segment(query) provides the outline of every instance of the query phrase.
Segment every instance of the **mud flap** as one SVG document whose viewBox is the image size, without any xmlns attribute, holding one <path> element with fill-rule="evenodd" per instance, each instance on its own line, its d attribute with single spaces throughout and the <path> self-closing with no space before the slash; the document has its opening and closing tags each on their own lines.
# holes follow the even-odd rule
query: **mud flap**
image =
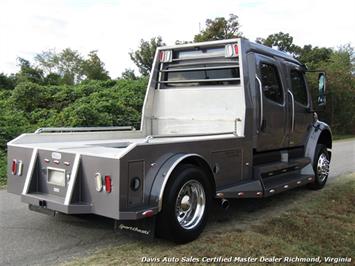
<svg viewBox="0 0 355 266">
<path fill-rule="evenodd" d="M 156 218 L 154 215 L 153 217 L 136 220 L 115 220 L 114 227 L 114 231 L 117 232 L 121 232 L 137 237 L 142 238 L 151 238 L 151 239 L 155 237 L 155 232 Z"/>
</svg>

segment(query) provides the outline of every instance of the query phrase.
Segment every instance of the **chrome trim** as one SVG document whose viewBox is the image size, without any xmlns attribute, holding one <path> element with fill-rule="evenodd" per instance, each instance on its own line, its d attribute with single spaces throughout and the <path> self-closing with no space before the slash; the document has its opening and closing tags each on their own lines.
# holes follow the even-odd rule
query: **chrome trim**
<svg viewBox="0 0 355 266">
<path fill-rule="evenodd" d="M 187 154 L 183 155 L 180 157 L 172 164 L 166 174 L 165 172 L 164 175 L 165 173 L 164 178 L 165 178 L 163 182 L 160 190 L 159 197 L 158 212 L 160 212 L 162 210 L 163 196 L 165 188 L 167 184 L 169 178 L 171 174 L 178 164 L 183 160 L 189 157 L 191 157 L 195 156 L 200 158 L 206 162 L 205 158 L 198 154 L 194 154 L 192 152 L 191 154 Z"/>
<path fill-rule="evenodd" d="M 131 126 L 119 126 L 115 127 L 51 127 L 39 128 L 33 133 L 38 134 L 46 132 L 83 132 L 102 131 L 114 131 L 131 130 L 135 130 L 135 128 Z"/>
<path fill-rule="evenodd" d="M 35 167 L 35 163 L 37 158 L 38 150 L 38 148 L 34 148 L 32 154 L 30 161 L 29 166 L 27 173 L 26 178 L 23 189 L 22 194 L 22 195 L 26 195 L 28 192 L 31 179 Z"/>
<path fill-rule="evenodd" d="M 211 70 L 226 69 L 230 69 L 239 67 L 239 65 L 237 64 L 233 65 L 223 66 L 202 67 L 198 67 L 194 68 L 193 67 L 187 68 L 177 68 L 162 70 L 159 71 L 165 73 L 174 72 L 193 71 L 206 70 Z M 177 66 L 177 67 L 180 65 L 174 65 L 174 67 Z"/>
<path fill-rule="evenodd" d="M 238 61 L 232 60 L 217 60 L 213 61 L 203 62 L 202 63 L 203 64 L 210 64 L 208 65 L 217 64 L 230 64 L 235 66 L 240 67 L 239 63 L 235 63 Z M 200 62 L 196 60 L 195 62 L 186 62 L 175 64 L 173 64 L 170 66 L 179 67 L 199 65 L 201 64 L 201 62 Z"/>
<path fill-rule="evenodd" d="M 289 90 L 288 89 L 288 93 L 291 95 L 292 101 L 292 118 L 291 131 L 293 134 L 294 130 L 295 116 L 295 102 L 293 93 Z"/>
<path fill-rule="evenodd" d="M 165 81 L 158 81 L 158 83 L 163 84 L 167 84 L 186 83 L 190 83 L 205 82 L 209 82 L 226 81 L 240 81 L 240 78 L 224 78 L 220 79 L 205 79 L 187 80 L 183 80 Z"/>
<path fill-rule="evenodd" d="M 260 102 L 260 120 L 259 125 L 260 131 L 261 131 L 263 120 L 263 99 L 262 84 L 260 79 L 259 79 L 257 75 L 255 77 L 258 82 L 259 86 Z"/>
<path fill-rule="evenodd" d="M 79 164 L 81 155 L 77 153 L 75 157 L 71 174 L 70 179 L 68 183 L 68 186 L 64 202 L 64 205 L 69 205 L 72 198 L 72 196 L 76 179 L 78 175 Z"/>
<path fill-rule="evenodd" d="M 210 41 L 198 43 L 196 43 L 180 44 L 169 46 L 158 47 L 157 51 L 164 50 L 180 48 L 200 47 L 202 47 L 220 45 L 218 44 L 222 45 L 233 43 L 240 42 L 240 38 L 235 38 L 233 39 L 224 40 Z"/>
<path fill-rule="evenodd" d="M 146 143 L 150 143 L 148 142 L 153 139 L 165 138 L 169 138 L 188 137 L 193 137 L 214 136 L 231 134 L 235 135 L 235 132 L 233 131 L 229 132 L 225 132 L 211 133 L 207 133 L 189 134 L 176 134 L 158 135 L 150 135 L 146 137 L 144 142 Z"/>
<path fill-rule="evenodd" d="M 213 54 L 209 54 L 211 55 L 200 55 L 187 57 L 181 58 L 176 58 L 172 59 L 172 62 L 191 61 L 201 60 L 208 59 L 225 59 L 224 53 L 223 55 Z"/>
</svg>

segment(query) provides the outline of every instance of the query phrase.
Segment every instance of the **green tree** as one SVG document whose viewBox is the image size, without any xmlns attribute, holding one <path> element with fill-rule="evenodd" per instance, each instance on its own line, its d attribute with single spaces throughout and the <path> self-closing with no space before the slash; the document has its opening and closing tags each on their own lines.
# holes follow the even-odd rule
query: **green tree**
<svg viewBox="0 0 355 266">
<path fill-rule="evenodd" d="M 105 65 L 101 60 L 98 55 L 98 50 L 93 50 L 95 51 L 91 51 L 88 55 L 88 59 L 84 60 L 82 64 L 83 73 L 86 77 L 86 79 L 93 80 L 106 80 L 110 79 L 109 75 L 107 70 L 105 70 Z"/>
<path fill-rule="evenodd" d="M 295 54 L 299 52 L 300 48 L 300 47 L 294 44 L 293 43 L 293 37 L 288 33 L 279 32 L 274 34 L 269 35 L 266 39 L 261 38 L 257 38 L 256 41 L 257 42 L 270 47 L 276 47 L 281 51 L 287 52 Z"/>
<path fill-rule="evenodd" d="M 45 87 L 35 83 L 29 82 L 20 82 L 12 92 L 11 99 L 14 105 L 17 109 L 28 113 L 32 112 L 35 108 L 42 107 L 47 107 L 46 95 L 46 91 Z"/>
<path fill-rule="evenodd" d="M 157 47 L 163 46 L 165 45 L 162 40 L 162 39 L 159 35 L 158 37 L 154 37 L 149 40 L 151 41 L 146 41 L 142 39 L 141 39 L 139 47 L 136 51 L 133 51 L 129 53 L 131 60 L 135 63 L 138 68 L 140 73 L 145 76 L 149 74 L 151 70 L 154 59 L 155 54 Z"/>
<path fill-rule="evenodd" d="M 205 25 L 206 23 L 206 28 L 200 31 L 200 33 L 194 36 L 194 41 L 199 42 L 215 40 L 230 39 L 240 37 L 242 37 L 242 33 L 239 31 L 240 27 L 239 19 L 237 15 L 230 14 L 228 19 L 222 17 L 218 17 L 214 19 L 207 19 Z"/>
<path fill-rule="evenodd" d="M 19 57 L 18 59 L 17 57 L 18 65 L 20 66 L 20 70 L 16 75 L 16 81 L 17 83 L 26 82 L 31 82 L 39 84 L 43 84 L 43 71 L 40 69 L 31 65 L 31 63 L 27 60 L 23 58 Z"/>
<path fill-rule="evenodd" d="M 316 67 L 324 70 L 327 74 L 327 105 L 325 111 L 321 112 L 321 117 L 331 125 L 333 130 L 336 134 L 355 134 L 355 87 L 354 64 L 353 60 L 354 50 L 350 45 L 345 45 L 334 51 L 330 56 L 328 60 L 319 62 Z"/>
<path fill-rule="evenodd" d="M 135 73 L 133 69 L 126 69 L 122 72 L 121 77 L 122 79 L 135 80 L 137 79 L 137 75 L 136 77 Z"/>
<path fill-rule="evenodd" d="M 329 48 L 321 47 L 322 48 L 316 47 L 312 47 L 312 45 L 304 45 L 303 48 L 299 49 L 299 53 L 297 57 L 300 61 L 306 64 L 311 69 L 312 69 L 316 68 L 319 63 L 329 61 L 332 54 L 333 54 L 333 50 Z"/>
<path fill-rule="evenodd" d="M 50 73 L 44 77 L 44 84 L 47 85 L 58 85 L 62 84 L 62 78 L 59 74 L 55 73 Z"/>
<path fill-rule="evenodd" d="M 34 59 L 40 69 L 46 74 L 56 73 L 57 72 L 58 56 L 58 55 L 54 49 L 50 49 L 50 50 L 43 51 L 35 56 Z"/>
<path fill-rule="evenodd" d="M 4 89 L 11 90 L 15 88 L 16 84 L 16 79 L 15 75 L 12 74 L 9 76 L 3 73 L 0 73 L 0 89 Z"/>
<path fill-rule="evenodd" d="M 78 52 L 78 51 L 70 49 L 71 48 L 66 48 L 58 54 L 55 58 L 56 66 L 58 70 L 58 74 L 62 76 L 63 83 L 66 84 L 70 85 L 78 83 L 82 80 L 84 75 L 82 67 L 84 61 L 82 57 Z"/>
</svg>

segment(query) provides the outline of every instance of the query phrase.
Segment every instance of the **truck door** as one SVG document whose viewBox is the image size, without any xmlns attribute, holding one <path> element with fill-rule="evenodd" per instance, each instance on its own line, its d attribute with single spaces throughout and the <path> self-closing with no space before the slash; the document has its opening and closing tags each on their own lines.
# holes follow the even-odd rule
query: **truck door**
<svg viewBox="0 0 355 266">
<path fill-rule="evenodd" d="M 301 66 L 287 62 L 287 67 L 286 80 L 287 78 L 288 100 L 290 113 L 289 134 L 289 147 L 303 146 L 305 142 L 308 132 L 308 127 L 312 124 L 313 115 L 311 111 L 311 100 L 305 77 L 304 71 Z"/>
<path fill-rule="evenodd" d="M 287 131 L 287 110 L 285 102 L 285 93 L 280 75 L 281 75 L 280 68 L 280 63 L 276 60 L 268 56 L 256 54 L 256 83 L 259 108 L 255 108 L 255 110 L 259 110 L 259 117 L 256 122 L 257 132 L 257 142 L 256 151 L 263 151 L 284 148 L 288 146 Z"/>
</svg>

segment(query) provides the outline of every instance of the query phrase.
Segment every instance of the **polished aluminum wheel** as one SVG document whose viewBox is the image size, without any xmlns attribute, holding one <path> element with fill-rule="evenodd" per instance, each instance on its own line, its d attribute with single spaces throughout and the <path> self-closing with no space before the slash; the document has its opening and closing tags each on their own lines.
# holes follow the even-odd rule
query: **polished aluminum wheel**
<svg viewBox="0 0 355 266">
<path fill-rule="evenodd" d="M 203 217 L 205 211 L 206 205 L 206 197 L 204 189 L 202 185 L 199 181 L 195 180 L 190 180 L 184 184 L 180 190 L 176 201 L 176 205 L 175 209 L 176 217 L 180 225 L 185 229 L 192 229 L 196 227 L 199 223 Z"/>
<path fill-rule="evenodd" d="M 330 162 L 325 153 L 321 153 L 318 160 L 317 165 L 317 173 L 319 180 L 320 183 L 324 182 L 324 180 L 328 177 L 329 171 L 329 166 Z"/>
</svg>

